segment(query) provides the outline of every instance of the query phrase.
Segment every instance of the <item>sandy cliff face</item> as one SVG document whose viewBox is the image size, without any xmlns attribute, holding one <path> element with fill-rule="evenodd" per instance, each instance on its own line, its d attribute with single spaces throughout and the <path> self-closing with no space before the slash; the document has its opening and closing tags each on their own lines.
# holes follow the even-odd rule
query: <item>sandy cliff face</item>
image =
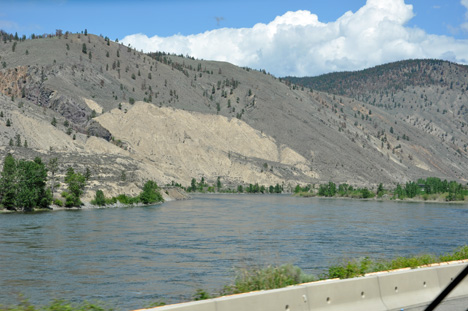
<svg viewBox="0 0 468 311">
<path fill-rule="evenodd" d="M 207 177 L 211 179 L 216 176 L 229 179 L 235 182 L 259 183 L 268 185 L 282 182 L 284 176 L 274 169 L 278 165 L 292 172 L 296 170 L 306 178 L 313 178 L 316 174 L 309 169 L 310 165 L 306 159 L 290 148 L 278 145 L 274 139 L 254 129 L 241 120 L 214 115 L 209 115 L 170 108 L 159 108 L 150 104 L 138 102 L 127 112 L 115 109 L 96 118 L 99 123 L 111 132 L 115 140 L 121 140 L 133 156 L 144 159 L 145 166 L 151 165 L 163 172 L 163 176 L 157 176 L 166 182 L 175 181 L 186 183 L 192 178 Z"/>
</svg>

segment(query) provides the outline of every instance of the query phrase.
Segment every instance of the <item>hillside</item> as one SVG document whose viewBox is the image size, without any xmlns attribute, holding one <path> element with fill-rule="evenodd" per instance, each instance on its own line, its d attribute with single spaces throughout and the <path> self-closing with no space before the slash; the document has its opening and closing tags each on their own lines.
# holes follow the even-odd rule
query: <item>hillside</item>
<svg viewBox="0 0 468 311">
<path fill-rule="evenodd" d="M 359 186 L 372 186 L 381 182 L 388 185 L 421 177 L 434 176 L 465 181 L 468 171 L 464 119 L 466 98 L 462 82 L 463 66 L 438 62 L 437 68 L 444 71 L 444 81 L 433 84 L 414 77 L 412 85 L 382 94 L 389 84 L 378 79 L 383 73 L 368 74 L 366 84 L 376 84 L 375 88 L 366 91 L 364 84 L 351 93 L 312 90 L 284 82 L 264 72 L 234 66 L 228 63 L 207 61 L 161 53 L 145 54 L 101 36 L 78 34 L 69 34 L 22 41 L 0 41 L 0 113 L 0 140 L 3 156 L 9 151 L 26 158 L 39 153 L 43 158 L 58 157 L 62 175 L 69 165 L 81 170 L 89 167 L 92 173 L 89 193 L 98 188 L 105 190 L 106 194 L 135 193 L 145 180 L 152 178 L 160 184 L 175 182 L 189 185 L 191 179 L 204 177 L 210 184 L 220 176 L 224 185 L 234 187 L 239 184 L 258 183 L 267 185 L 281 183 L 292 187 L 298 183 L 345 182 Z M 456 80 L 444 66 L 456 68 L 460 81 Z M 21 147 L 15 145 L 19 134 Z"/>
<path fill-rule="evenodd" d="M 468 99 L 467 95 L 468 87 L 468 66 L 461 65 L 439 60 L 409 60 L 384 65 L 362 71 L 326 74 L 318 77 L 286 78 L 290 81 L 310 88 L 324 91 L 338 95 L 346 96 L 384 110 L 396 121 L 401 121 L 426 134 L 432 136 L 433 144 L 445 145 L 446 151 L 458 153 L 460 159 L 465 159 L 468 143 L 466 136 L 468 132 Z M 394 126 L 394 132 L 399 126 Z M 463 163 L 458 161 L 459 166 Z M 432 144 L 428 140 L 427 144 Z"/>
</svg>

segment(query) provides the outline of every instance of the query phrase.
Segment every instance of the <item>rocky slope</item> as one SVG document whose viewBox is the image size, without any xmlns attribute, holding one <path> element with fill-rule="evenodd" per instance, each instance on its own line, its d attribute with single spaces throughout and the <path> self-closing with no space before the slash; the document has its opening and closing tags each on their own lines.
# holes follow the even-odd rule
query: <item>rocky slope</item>
<svg viewBox="0 0 468 311">
<path fill-rule="evenodd" d="M 227 63 L 206 61 L 160 53 L 147 55 L 103 37 L 78 33 L 24 41 L 0 42 L 0 93 L 0 113 L 0 130 L 1 156 L 10 151 L 27 158 L 40 153 L 43 158 L 58 157 L 63 173 L 69 165 L 82 170 L 90 167 L 92 175 L 88 193 L 100 187 L 108 194 L 135 193 L 146 179 L 154 179 L 160 184 L 176 182 L 188 185 L 193 178 L 214 182 L 219 176 L 228 187 L 246 183 L 274 184 L 279 183 L 293 186 L 297 183 L 346 182 L 357 185 L 391 184 L 428 176 L 465 180 L 468 172 L 464 118 L 466 117 L 463 66 L 441 62 L 437 67 L 445 73 L 444 85 L 430 84 L 420 77 L 405 85 L 387 89 L 389 79 L 381 81 L 382 74 L 369 74 L 366 81 L 354 91 L 323 91 L 282 81 L 264 72 L 234 66 Z M 458 81 L 443 67 L 449 66 L 459 72 Z M 19 134 L 21 147 L 16 146 Z"/>
</svg>

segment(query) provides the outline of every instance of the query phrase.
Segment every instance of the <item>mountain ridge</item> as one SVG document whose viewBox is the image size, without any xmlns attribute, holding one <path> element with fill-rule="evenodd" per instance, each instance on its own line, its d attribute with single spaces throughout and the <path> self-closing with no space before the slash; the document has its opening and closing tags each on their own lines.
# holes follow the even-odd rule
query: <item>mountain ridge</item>
<svg viewBox="0 0 468 311">
<path fill-rule="evenodd" d="M 316 184 L 331 181 L 371 187 L 381 182 L 390 185 L 429 176 L 466 181 L 468 162 L 466 146 L 466 95 L 462 78 L 446 77 L 447 85 L 423 83 L 385 94 L 381 86 L 367 91 L 362 85 L 358 91 L 340 94 L 302 87 L 299 82 L 272 76 L 263 71 L 237 67 L 228 63 L 201 60 L 162 53 L 145 54 L 101 36 L 77 34 L 69 34 L 23 41 L 0 42 L 0 93 L 0 108 L 5 114 L 0 120 L 0 141 L 3 146 L 2 158 L 7 151 L 28 155 L 24 147 L 9 146 L 9 141 L 18 135 L 27 142 L 29 151 L 42 153 L 44 157 L 61 156 L 63 170 L 68 166 L 94 166 L 89 192 L 101 187 L 108 195 L 141 187 L 144 180 L 154 177 L 159 184 L 175 182 L 188 186 L 192 177 L 214 182 L 219 176 L 225 185 L 233 188 L 239 184 L 277 182 L 293 188 L 296 184 Z M 153 128 L 151 124 L 169 120 L 173 120 L 150 135 L 141 130 L 145 141 L 130 133 L 145 124 L 147 129 Z M 197 144 L 181 153 L 176 147 L 185 136 L 198 137 Z M 17 120 L 18 114 L 34 120 L 36 132 Z M 235 119 L 239 121 L 246 135 L 230 127 Z M 94 160 L 102 164 L 103 150 L 111 163 L 101 166 L 91 164 Z M 270 147 L 263 146 L 255 137 L 264 137 L 273 143 Z M 230 149 L 235 141 L 242 141 L 241 153 Z M 137 144 L 152 144 L 154 152 L 143 151 Z M 180 161 L 193 154 L 200 154 L 200 161 Z M 39 137 L 44 131 L 54 136 L 42 143 Z M 215 156 L 223 161 L 209 161 L 209 152 L 222 152 Z M 155 142 L 175 145 L 158 151 Z M 191 135 L 188 124 L 199 132 L 200 136 Z M 121 180 L 122 171 L 128 171 L 126 181 Z M 5 126 L 7 118 L 14 120 L 10 127 Z M 217 126 L 206 128 L 208 121 Z M 215 134 L 224 133 L 222 140 Z M 50 130 L 54 118 L 57 124 Z M 165 112 L 165 119 L 158 119 Z M 128 130 L 122 131 L 126 123 Z M 272 158 L 273 153 L 281 156 Z"/>
</svg>

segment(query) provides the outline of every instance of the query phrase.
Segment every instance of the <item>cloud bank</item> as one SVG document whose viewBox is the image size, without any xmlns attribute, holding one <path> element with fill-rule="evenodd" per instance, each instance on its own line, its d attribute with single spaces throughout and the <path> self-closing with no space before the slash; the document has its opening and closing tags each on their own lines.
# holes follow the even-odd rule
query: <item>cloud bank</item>
<svg viewBox="0 0 468 311">
<path fill-rule="evenodd" d="M 241 66 L 246 66 L 258 69 L 264 69 L 278 76 L 292 75 L 297 76 L 308 76 L 337 71 L 358 70 L 393 61 L 415 58 L 438 58 L 460 63 L 468 63 L 468 40 L 459 40 L 451 37 L 428 34 L 419 28 L 408 27 L 407 24 L 414 16 L 412 5 L 405 4 L 404 0 L 367 0 L 366 4 L 356 12 L 348 11 L 335 21 L 327 23 L 320 22 L 318 16 L 306 10 L 285 13 L 267 24 L 259 23 L 250 28 L 222 28 L 188 36 L 176 35 L 168 37 L 155 36 L 150 38 L 143 34 L 126 35 L 121 41 L 145 52 L 162 51 L 193 56 L 201 59 L 225 61 Z M 461 0 L 462 4 L 468 7 L 468 0 Z"/>
</svg>

